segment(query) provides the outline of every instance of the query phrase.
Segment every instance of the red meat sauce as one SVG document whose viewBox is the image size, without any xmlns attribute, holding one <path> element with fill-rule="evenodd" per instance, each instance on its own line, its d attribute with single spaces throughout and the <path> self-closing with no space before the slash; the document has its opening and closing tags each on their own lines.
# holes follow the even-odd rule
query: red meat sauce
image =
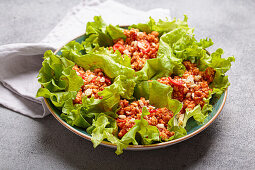
<svg viewBox="0 0 255 170">
<path fill-rule="evenodd" d="M 103 91 L 105 87 L 111 85 L 111 80 L 105 75 L 104 74 L 102 69 L 98 69 L 98 68 L 93 71 L 88 70 L 84 71 L 85 70 L 81 67 L 77 65 L 74 65 L 72 69 L 75 70 L 78 76 L 82 77 L 84 84 L 78 92 L 74 101 L 73 100 L 74 104 L 81 104 L 82 102 L 82 98 L 83 96 L 87 96 L 89 98 L 93 97 L 96 99 L 101 99 L 102 97 L 98 95 L 98 92 Z"/>
<path fill-rule="evenodd" d="M 120 39 L 114 41 L 114 46 L 109 48 L 113 48 L 114 51 L 118 50 L 123 54 L 125 54 L 131 57 L 131 66 L 135 71 L 139 71 L 143 68 L 146 61 L 148 59 L 156 58 L 158 49 L 159 47 L 159 39 L 158 37 L 159 33 L 155 31 L 152 31 L 152 32 L 148 34 L 145 32 L 141 32 L 140 33 L 138 29 L 131 28 L 133 29 L 128 30 L 124 30 L 124 34 L 126 35 L 126 40 Z"/>
<path fill-rule="evenodd" d="M 208 98 L 209 94 L 209 92 L 213 90 L 209 87 L 209 85 L 213 80 L 215 72 L 216 71 L 212 68 L 208 67 L 205 71 L 200 71 L 196 64 L 194 64 L 189 61 L 184 61 L 183 63 L 186 68 L 186 70 L 183 75 L 182 77 L 177 76 L 171 77 L 164 77 L 157 80 L 161 83 L 172 86 L 173 87 L 173 91 L 172 96 L 173 98 L 178 100 L 183 103 L 183 107 L 181 111 L 182 114 L 184 114 L 186 109 L 192 110 L 194 107 L 200 104 L 201 108 L 205 105 L 204 98 Z"/>
<path fill-rule="evenodd" d="M 165 108 L 156 108 L 152 105 L 149 104 L 149 100 L 145 100 L 145 98 L 141 98 L 140 100 L 129 103 L 129 101 L 125 100 L 126 99 L 120 101 L 120 108 L 118 112 L 116 113 L 118 114 L 117 123 L 119 130 L 118 136 L 121 138 L 122 137 L 135 125 L 135 120 L 137 119 L 141 119 L 142 109 L 144 107 L 146 107 L 150 113 L 150 114 L 144 117 L 144 119 L 148 121 L 149 125 L 156 126 L 158 129 L 162 140 L 168 139 L 170 137 L 174 135 L 174 132 L 171 132 L 167 130 L 167 124 L 170 119 L 174 116 L 172 111 L 171 111 L 164 107 Z"/>
</svg>

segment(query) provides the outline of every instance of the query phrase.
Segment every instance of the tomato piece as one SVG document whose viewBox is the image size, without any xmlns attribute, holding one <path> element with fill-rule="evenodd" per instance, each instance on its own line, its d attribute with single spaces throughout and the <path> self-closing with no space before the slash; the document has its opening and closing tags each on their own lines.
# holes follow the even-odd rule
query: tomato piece
<svg viewBox="0 0 255 170">
<path fill-rule="evenodd" d="M 132 40 L 136 40 L 137 36 L 137 33 L 135 32 L 130 32 L 131 41 Z"/>
<path fill-rule="evenodd" d="M 171 84 L 175 85 L 176 86 L 183 86 L 184 83 L 180 81 L 177 81 L 175 80 L 170 77 L 168 77 L 169 80 Z"/>
<path fill-rule="evenodd" d="M 111 85 L 111 80 L 109 78 L 105 78 L 105 81 L 107 85 Z"/>
<path fill-rule="evenodd" d="M 81 76 L 84 81 L 86 76 L 85 77 L 84 75 L 82 76 Z"/>
<path fill-rule="evenodd" d="M 97 76 L 95 77 L 90 81 L 93 83 L 94 83 L 97 78 Z"/>
<path fill-rule="evenodd" d="M 117 122 L 126 122 L 126 119 L 119 119 L 118 117 Z"/>
<path fill-rule="evenodd" d="M 145 53 L 149 52 L 150 48 L 150 45 L 148 41 L 147 40 L 143 40 L 143 41 L 138 42 L 138 46 L 140 50 L 141 51 Z"/>
<path fill-rule="evenodd" d="M 113 49 L 114 51 L 119 50 L 123 55 L 123 51 L 125 50 L 125 47 L 121 44 L 117 43 L 113 45 Z"/>
<path fill-rule="evenodd" d="M 150 113 L 154 113 L 157 112 L 157 109 L 149 111 Z"/>
</svg>

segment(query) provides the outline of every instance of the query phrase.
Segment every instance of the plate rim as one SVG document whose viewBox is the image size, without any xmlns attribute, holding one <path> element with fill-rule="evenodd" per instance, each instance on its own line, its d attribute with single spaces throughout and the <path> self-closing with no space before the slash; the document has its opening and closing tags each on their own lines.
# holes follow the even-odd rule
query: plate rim
<svg viewBox="0 0 255 170">
<path fill-rule="evenodd" d="M 217 112 L 208 122 L 198 129 L 191 133 L 187 135 L 177 139 L 170 141 L 159 143 L 147 145 L 128 145 L 128 147 L 124 150 L 147 150 L 156 149 L 172 145 L 186 140 L 198 134 L 204 130 L 211 124 L 213 123 L 218 116 L 222 110 L 225 104 L 227 96 L 228 90 L 228 88 L 226 88 L 224 96 L 223 101 L 220 106 Z M 50 111 L 51 113 L 58 121 L 60 123 L 69 130 L 76 134 L 77 135 L 90 141 L 92 137 L 85 134 L 79 131 L 70 125 L 60 118 L 51 107 L 46 98 L 44 96 L 43 98 L 45 103 L 47 107 Z M 113 148 L 117 148 L 117 146 L 116 145 L 106 141 L 102 141 L 100 144 L 100 145 L 107 146 Z M 83 34 L 81 35 L 76 37 L 66 43 L 65 45 L 69 42 L 77 39 L 85 35 Z M 61 50 L 61 49 L 64 45 L 54 51 L 55 56 L 57 52 Z"/>
</svg>

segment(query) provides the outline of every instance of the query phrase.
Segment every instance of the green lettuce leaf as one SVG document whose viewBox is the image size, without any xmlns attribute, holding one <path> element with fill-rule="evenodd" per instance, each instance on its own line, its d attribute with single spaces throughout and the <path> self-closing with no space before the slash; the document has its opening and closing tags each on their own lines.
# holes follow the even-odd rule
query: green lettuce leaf
<svg viewBox="0 0 255 170">
<path fill-rule="evenodd" d="M 65 58 L 60 57 L 56 55 L 54 55 L 52 51 L 46 51 L 44 55 L 44 60 L 42 64 L 42 68 L 40 69 L 38 77 L 38 81 L 43 87 L 47 88 L 50 92 L 65 91 L 78 91 L 83 84 L 83 82 L 82 78 L 78 76 L 74 70 L 71 69 L 74 65 L 74 63 L 73 62 Z"/>
<path fill-rule="evenodd" d="M 210 87 L 213 88 L 213 92 L 217 95 L 220 96 L 230 84 L 228 80 L 228 76 L 225 76 L 225 74 L 231 67 L 231 62 L 234 62 L 235 60 L 236 59 L 232 56 L 227 58 L 221 58 L 222 54 L 224 53 L 222 49 L 218 49 L 213 53 L 211 55 L 211 59 L 208 63 L 208 60 L 206 64 L 210 67 L 214 68 L 215 72 L 216 71 L 215 75 L 214 80 L 211 84 Z"/>
<path fill-rule="evenodd" d="M 114 26 L 110 24 L 110 25 L 106 27 L 106 31 L 112 39 L 113 40 L 121 38 L 125 40 L 126 38 L 126 37 L 123 32 L 124 32 L 124 29 L 117 26 Z"/>
<path fill-rule="evenodd" d="M 134 93 L 134 96 L 138 99 L 140 99 L 140 97 L 144 97 L 150 101 L 150 104 L 154 105 L 159 108 L 166 107 L 170 110 L 175 114 L 179 113 L 182 107 L 182 103 L 175 99 L 172 99 L 172 91 L 173 91 L 172 87 L 158 82 L 159 81 L 153 80 L 151 81 L 144 81 L 136 85 Z"/>
<path fill-rule="evenodd" d="M 167 141 L 180 138 L 187 135 L 186 127 L 187 123 L 190 118 L 194 118 L 194 119 L 198 124 L 202 124 L 207 116 L 208 111 L 212 109 L 211 108 L 206 106 L 207 107 L 203 107 L 203 109 L 206 108 L 208 109 L 203 110 L 202 111 L 200 105 L 197 105 L 192 111 L 186 110 L 185 114 L 178 114 L 171 119 L 168 123 L 168 130 L 171 131 L 175 132 L 174 136 L 173 136 Z M 212 105 L 207 105 L 210 106 Z"/>
<path fill-rule="evenodd" d="M 200 105 L 197 105 L 194 109 L 190 110 L 186 109 L 186 111 L 184 115 L 178 115 L 179 117 L 178 122 L 176 118 L 175 119 L 175 126 L 177 121 L 178 123 L 181 127 L 185 128 L 189 119 L 193 117 L 197 124 L 202 124 L 210 111 L 212 111 L 213 107 L 210 103 L 210 101 L 212 97 L 213 92 L 209 92 L 209 97 L 203 99 L 205 103 L 202 109 Z"/>
<path fill-rule="evenodd" d="M 92 138 L 93 146 L 96 147 L 105 139 L 112 143 L 112 144 L 116 144 L 117 146 L 116 154 L 120 155 L 123 151 L 128 145 L 124 143 L 119 139 L 116 136 L 117 129 L 117 125 L 116 120 L 102 113 L 95 119 L 97 120 L 93 120 L 93 124 L 94 128 L 92 132 Z"/>
<path fill-rule="evenodd" d="M 187 132 L 185 128 L 179 125 L 178 121 L 175 116 L 169 120 L 168 125 L 168 130 L 172 132 L 175 132 L 174 136 L 171 137 L 167 140 L 165 141 L 168 141 L 180 138 L 187 135 Z"/>
<path fill-rule="evenodd" d="M 210 90 L 209 92 L 209 96 L 210 97 L 206 98 L 203 99 L 205 103 L 202 109 L 202 113 L 207 117 L 209 112 L 210 112 L 214 109 L 213 108 L 212 104 L 210 104 L 211 98 L 212 100 L 212 94 L 213 94 Z"/>
<path fill-rule="evenodd" d="M 144 66 L 140 71 L 136 72 L 136 81 L 138 82 L 150 80 L 155 80 L 162 77 L 171 75 L 173 72 L 174 66 L 170 60 L 165 56 L 162 57 L 153 59 L 151 59 L 147 60 Z"/>
<path fill-rule="evenodd" d="M 63 47 L 61 49 L 62 56 L 68 56 L 70 53 L 71 52 L 79 54 L 83 54 L 80 52 L 85 49 L 84 48 L 80 43 L 75 41 L 72 41 L 68 43 Z"/>
<path fill-rule="evenodd" d="M 201 107 L 200 105 L 197 105 L 194 109 L 190 111 L 187 108 L 186 110 L 183 121 L 182 126 L 182 127 L 186 127 L 187 121 L 192 117 L 198 122 L 203 123 L 206 117 L 202 112 Z"/>
<path fill-rule="evenodd" d="M 197 47 L 195 39 L 192 33 L 193 30 L 189 29 L 187 29 L 177 28 L 172 31 L 167 33 L 162 36 L 160 40 L 160 44 L 158 52 L 158 57 L 167 56 L 169 59 L 172 66 L 172 70 L 171 70 L 170 74 L 182 75 L 185 70 L 185 66 L 181 63 L 185 60 L 189 60 L 193 62 L 197 61 L 196 60 L 195 57 L 196 57 L 203 53 L 203 49 L 199 47 L 200 48 L 194 48 L 195 46 Z M 204 51 L 205 54 L 207 52 L 205 51 Z"/>
<path fill-rule="evenodd" d="M 136 121 L 136 125 L 140 126 L 140 131 L 137 132 L 139 133 L 141 138 L 142 138 L 142 144 L 146 145 L 148 144 L 152 144 L 152 143 L 160 140 L 159 135 L 159 131 L 157 127 L 155 126 L 153 126 L 149 125 L 149 124 L 144 118 L 145 115 L 149 115 L 150 114 L 148 110 L 144 107 L 142 111 L 142 117 L 141 119 Z"/>
<path fill-rule="evenodd" d="M 145 145 L 147 144 L 151 144 L 152 143 L 160 140 L 159 136 L 159 132 L 156 126 L 151 126 L 143 117 L 150 114 L 148 110 L 144 107 L 142 110 L 141 120 L 135 120 L 135 125 L 122 137 L 121 142 L 128 145 L 129 144 L 131 143 L 135 145 L 138 145 L 138 143 L 136 139 L 136 135 L 139 135 L 141 138 L 141 143 Z"/>
<path fill-rule="evenodd" d="M 92 124 L 93 119 L 100 113 L 105 111 L 104 105 L 103 105 L 101 100 L 92 98 L 87 98 L 86 96 L 82 98 L 82 104 L 73 104 L 73 100 L 69 99 L 71 100 L 66 101 L 62 109 L 62 111 L 61 118 L 71 125 L 74 126 L 74 125 L 80 127 L 85 128 L 85 129 L 91 126 Z"/>
<path fill-rule="evenodd" d="M 135 72 L 132 68 L 128 67 L 127 67 L 126 63 L 125 58 L 123 59 L 120 54 L 116 53 L 112 53 L 108 50 L 103 48 L 99 48 L 99 49 L 87 54 L 83 55 L 80 54 L 73 50 L 70 50 L 70 53 L 67 55 L 62 54 L 62 56 L 72 61 L 86 70 L 91 69 L 89 70 L 93 70 L 96 68 L 101 68 L 104 72 L 109 78 L 114 78 L 120 75 L 124 75 L 128 77 L 129 78 L 133 78 L 135 74 Z"/>
<path fill-rule="evenodd" d="M 41 70 L 39 71 L 38 80 L 38 81 L 43 87 L 39 89 L 37 93 L 37 97 L 42 97 L 49 98 L 53 104 L 57 107 L 63 107 L 65 103 L 68 99 L 75 99 L 77 92 L 81 87 L 83 85 L 83 81 L 81 77 L 80 78 L 72 68 L 74 64 L 73 62 L 67 59 L 53 54 L 52 51 L 46 51 L 44 57 L 44 61 L 43 61 Z"/>
<path fill-rule="evenodd" d="M 49 98 L 53 104 L 57 107 L 63 107 L 66 101 L 70 99 L 75 99 L 77 92 L 73 91 L 61 92 L 55 92 L 51 93 L 48 89 L 44 88 L 39 88 L 37 93 L 37 97 L 42 97 Z"/>
<path fill-rule="evenodd" d="M 111 38 L 106 32 L 106 22 L 105 24 L 101 17 L 102 16 L 95 16 L 94 18 L 94 22 L 88 22 L 86 28 L 86 32 L 85 34 L 90 37 L 89 38 L 86 39 L 83 44 L 86 50 L 92 49 L 94 47 L 99 45 L 100 46 L 105 46 L 113 45 L 113 42 Z M 89 36 L 93 36 L 91 37 Z"/>
<path fill-rule="evenodd" d="M 97 47 L 90 53 L 97 54 L 106 55 L 112 59 L 113 61 L 126 67 L 131 68 L 131 58 L 124 54 L 123 56 L 119 51 L 114 52 L 113 49 L 109 50 L 101 47 Z"/>
<path fill-rule="evenodd" d="M 121 76 L 116 77 L 113 84 L 105 88 L 103 91 L 99 92 L 99 96 L 103 96 L 102 102 L 105 107 L 105 110 L 109 110 L 115 106 L 119 104 L 121 98 L 132 99 L 133 99 L 133 95 L 134 89 L 136 83 L 135 83 L 134 79 L 129 79 L 125 76 L 123 75 L 119 75 Z"/>
<path fill-rule="evenodd" d="M 94 22 L 88 22 L 86 28 L 86 33 L 87 35 L 95 33 L 97 33 L 97 30 L 104 30 L 105 32 L 107 24 L 103 21 L 101 16 L 95 16 L 94 18 Z"/>
<path fill-rule="evenodd" d="M 167 17 L 166 20 L 166 21 L 161 20 L 161 18 L 157 23 L 153 18 L 152 20 L 151 16 L 149 22 L 144 24 L 144 23 L 135 24 L 130 26 L 129 29 L 134 28 L 139 29 L 139 30 L 144 32 L 149 33 L 153 31 L 157 31 L 161 36 L 164 33 L 169 32 L 177 28 L 183 28 L 188 27 L 187 20 L 188 19 L 186 15 L 184 16 L 184 21 L 178 20 L 180 19 L 176 20 L 175 17 L 172 21 L 168 21 Z"/>
<path fill-rule="evenodd" d="M 89 37 L 82 43 L 82 44 L 86 50 L 86 52 L 90 52 L 94 47 L 105 47 L 112 46 L 113 44 L 113 40 L 121 38 L 125 39 L 126 37 L 123 32 L 124 30 L 118 26 L 108 25 L 105 24 L 101 17 L 102 16 L 95 16 L 94 18 L 94 22 L 88 22 L 86 27 L 86 31 L 85 35 Z"/>
<path fill-rule="evenodd" d="M 85 129 L 91 126 L 91 123 L 87 121 L 85 117 L 83 116 L 82 111 L 82 107 L 78 107 L 78 108 L 72 110 L 67 112 L 67 113 L 64 112 L 60 115 L 62 119 L 66 121 L 66 122 L 72 126 L 75 126 L 80 127 Z"/>
</svg>

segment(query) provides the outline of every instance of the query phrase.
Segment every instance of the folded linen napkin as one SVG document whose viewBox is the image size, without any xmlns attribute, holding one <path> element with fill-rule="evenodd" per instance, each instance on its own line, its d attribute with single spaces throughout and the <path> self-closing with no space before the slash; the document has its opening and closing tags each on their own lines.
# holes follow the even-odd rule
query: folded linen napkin
<svg viewBox="0 0 255 170">
<path fill-rule="evenodd" d="M 110 0 L 102 2 L 95 0 L 88 1 L 84 0 L 70 11 L 44 39 L 39 43 L 25 43 L 11 44 L 0 46 L 0 104 L 12 110 L 32 118 L 42 118 L 49 114 L 49 112 L 41 98 L 35 98 L 37 90 L 40 86 L 36 78 L 41 67 L 41 64 L 43 60 L 43 55 L 46 50 L 54 50 L 61 47 L 69 41 L 82 34 L 84 34 L 87 21 L 92 21 L 94 16 L 101 15 L 104 20 L 108 23 L 116 25 L 128 25 L 141 22 L 146 22 L 150 16 L 156 19 L 168 17 L 170 16 L 170 11 L 166 9 L 153 9 L 145 12 L 133 9 L 117 2 Z"/>
</svg>

